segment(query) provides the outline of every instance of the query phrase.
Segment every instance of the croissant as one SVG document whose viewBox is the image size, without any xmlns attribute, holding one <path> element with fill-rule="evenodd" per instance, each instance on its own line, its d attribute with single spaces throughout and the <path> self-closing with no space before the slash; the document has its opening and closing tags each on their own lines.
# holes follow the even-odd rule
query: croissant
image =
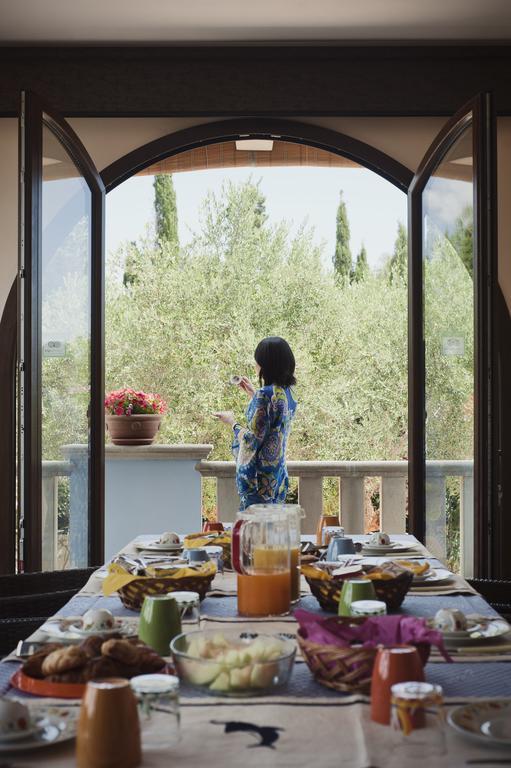
<svg viewBox="0 0 511 768">
<path fill-rule="evenodd" d="M 48 676 L 62 673 L 70 670 L 79 668 L 84 666 L 87 660 L 87 654 L 80 648 L 76 646 L 70 646 L 56 650 L 51 653 L 43 660 L 42 667 L 42 672 L 44 676 Z"/>
<path fill-rule="evenodd" d="M 115 659 L 125 664 L 134 665 L 138 663 L 141 655 L 141 649 L 125 640 L 109 639 L 102 644 L 101 649 L 102 655 Z"/>
<path fill-rule="evenodd" d="M 65 647 L 61 644 L 57 643 L 49 643 L 28 658 L 24 663 L 22 669 L 24 674 L 34 678 L 43 678 L 44 676 L 42 670 L 43 661 L 49 654 L 56 650 Z"/>
</svg>

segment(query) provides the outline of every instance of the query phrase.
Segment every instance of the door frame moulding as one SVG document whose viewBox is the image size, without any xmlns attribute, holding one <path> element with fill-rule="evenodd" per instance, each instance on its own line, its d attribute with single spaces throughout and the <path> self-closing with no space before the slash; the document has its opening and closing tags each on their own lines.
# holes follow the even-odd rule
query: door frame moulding
<svg viewBox="0 0 511 768">
<path fill-rule="evenodd" d="M 113 162 L 102 170 L 101 174 L 107 193 L 132 176 L 156 162 L 168 157 L 205 145 L 247 138 L 277 139 L 281 141 L 311 146 L 346 157 L 373 171 L 406 193 L 413 178 L 413 172 L 390 156 L 370 145 L 350 136 L 318 125 L 289 120 L 257 117 L 225 120 L 206 123 L 170 133 L 141 146 Z"/>
</svg>

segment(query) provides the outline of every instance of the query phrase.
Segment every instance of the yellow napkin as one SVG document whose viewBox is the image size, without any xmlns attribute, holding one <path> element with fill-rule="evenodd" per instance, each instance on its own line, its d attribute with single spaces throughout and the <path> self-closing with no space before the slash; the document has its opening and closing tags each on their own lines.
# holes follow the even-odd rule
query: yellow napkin
<svg viewBox="0 0 511 768">
<path fill-rule="evenodd" d="M 313 579 L 319 580 L 330 581 L 332 578 L 330 574 L 324 570 L 304 563 L 301 567 L 301 573 L 306 577 Z"/>
<path fill-rule="evenodd" d="M 184 548 L 196 548 L 215 545 L 222 546 L 231 544 L 231 535 L 228 533 L 218 533 L 213 532 L 209 533 L 196 533 L 185 536 L 183 543 Z"/>
<path fill-rule="evenodd" d="M 108 575 L 103 582 L 103 593 L 106 597 L 117 591 L 131 582 L 137 580 L 142 580 L 150 578 L 155 578 L 155 576 L 141 576 L 129 573 L 117 563 L 113 563 L 108 566 Z M 173 579 L 179 579 L 187 577 L 210 576 L 216 572 L 216 565 L 211 561 L 201 564 L 200 568 L 194 568 L 179 566 L 173 568 L 169 568 L 165 575 L 159 573 L 157 578 L 172 576 Z"/>
</svg>

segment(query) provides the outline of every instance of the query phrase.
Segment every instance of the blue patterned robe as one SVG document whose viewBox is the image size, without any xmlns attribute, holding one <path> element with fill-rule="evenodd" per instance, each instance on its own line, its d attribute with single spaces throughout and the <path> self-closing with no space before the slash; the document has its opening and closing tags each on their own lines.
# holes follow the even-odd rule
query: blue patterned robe
<svg viewBox="0 0 511 768">
<path fill-rule="evenodd" d="M 246 412 L 247 428 L 235 424 L 232 451 L 236 461 L 236 482 L 240 498 L 240 509 L 244 509 L 253 504 L 284 503 L 289 485 L 286 463 L 286 448 L 292 420 L 296 410 L 296 403 L 288 387 L 284 388 L 276 385 L 270 385 L 257 390 L 249 404 Z"/>
</svg>

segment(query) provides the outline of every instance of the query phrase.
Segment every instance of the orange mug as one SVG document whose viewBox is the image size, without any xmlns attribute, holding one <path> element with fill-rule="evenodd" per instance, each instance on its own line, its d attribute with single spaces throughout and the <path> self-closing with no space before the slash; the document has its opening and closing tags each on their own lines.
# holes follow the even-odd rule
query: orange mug
<svg viewBox="0 0 511 768">
<path fill-rule="evenodd" d="M 88 683 L 82 700 L 77 730 L 76 745 L 77 768 L 135 768 L 141 763 L 141 745 L 137 703 L 128 680 L 121 678 L 106 678 Z"/>
<path fill-rule="evenodd" d="M 335 526 L 339 526 L 339 515 L 320 515 L 317 525 L 316 530 L 316 545 L 321 547 L 328 542 L 323 542 L 323 529 L 326 527 Z"/>
<path fill-rule="evenodd" d="M 422 661 L 416 647 L 408 645 L 398 645 L 387 648 L 380 648 L 377 653 L 373 669 L 371 687 L 371 720 L 386 725 L 390 724 L 390 711 L 391 687 L 397 683 L 413 681 L 423 682 L 425 678 Z"/>
<path fill-rule="evenodd" d="M 205 520 L 203 527 L 203 532 L 224 532 L 224 527 L 222 523 L 218 521 L 211 521 Z"/>
</svg>

